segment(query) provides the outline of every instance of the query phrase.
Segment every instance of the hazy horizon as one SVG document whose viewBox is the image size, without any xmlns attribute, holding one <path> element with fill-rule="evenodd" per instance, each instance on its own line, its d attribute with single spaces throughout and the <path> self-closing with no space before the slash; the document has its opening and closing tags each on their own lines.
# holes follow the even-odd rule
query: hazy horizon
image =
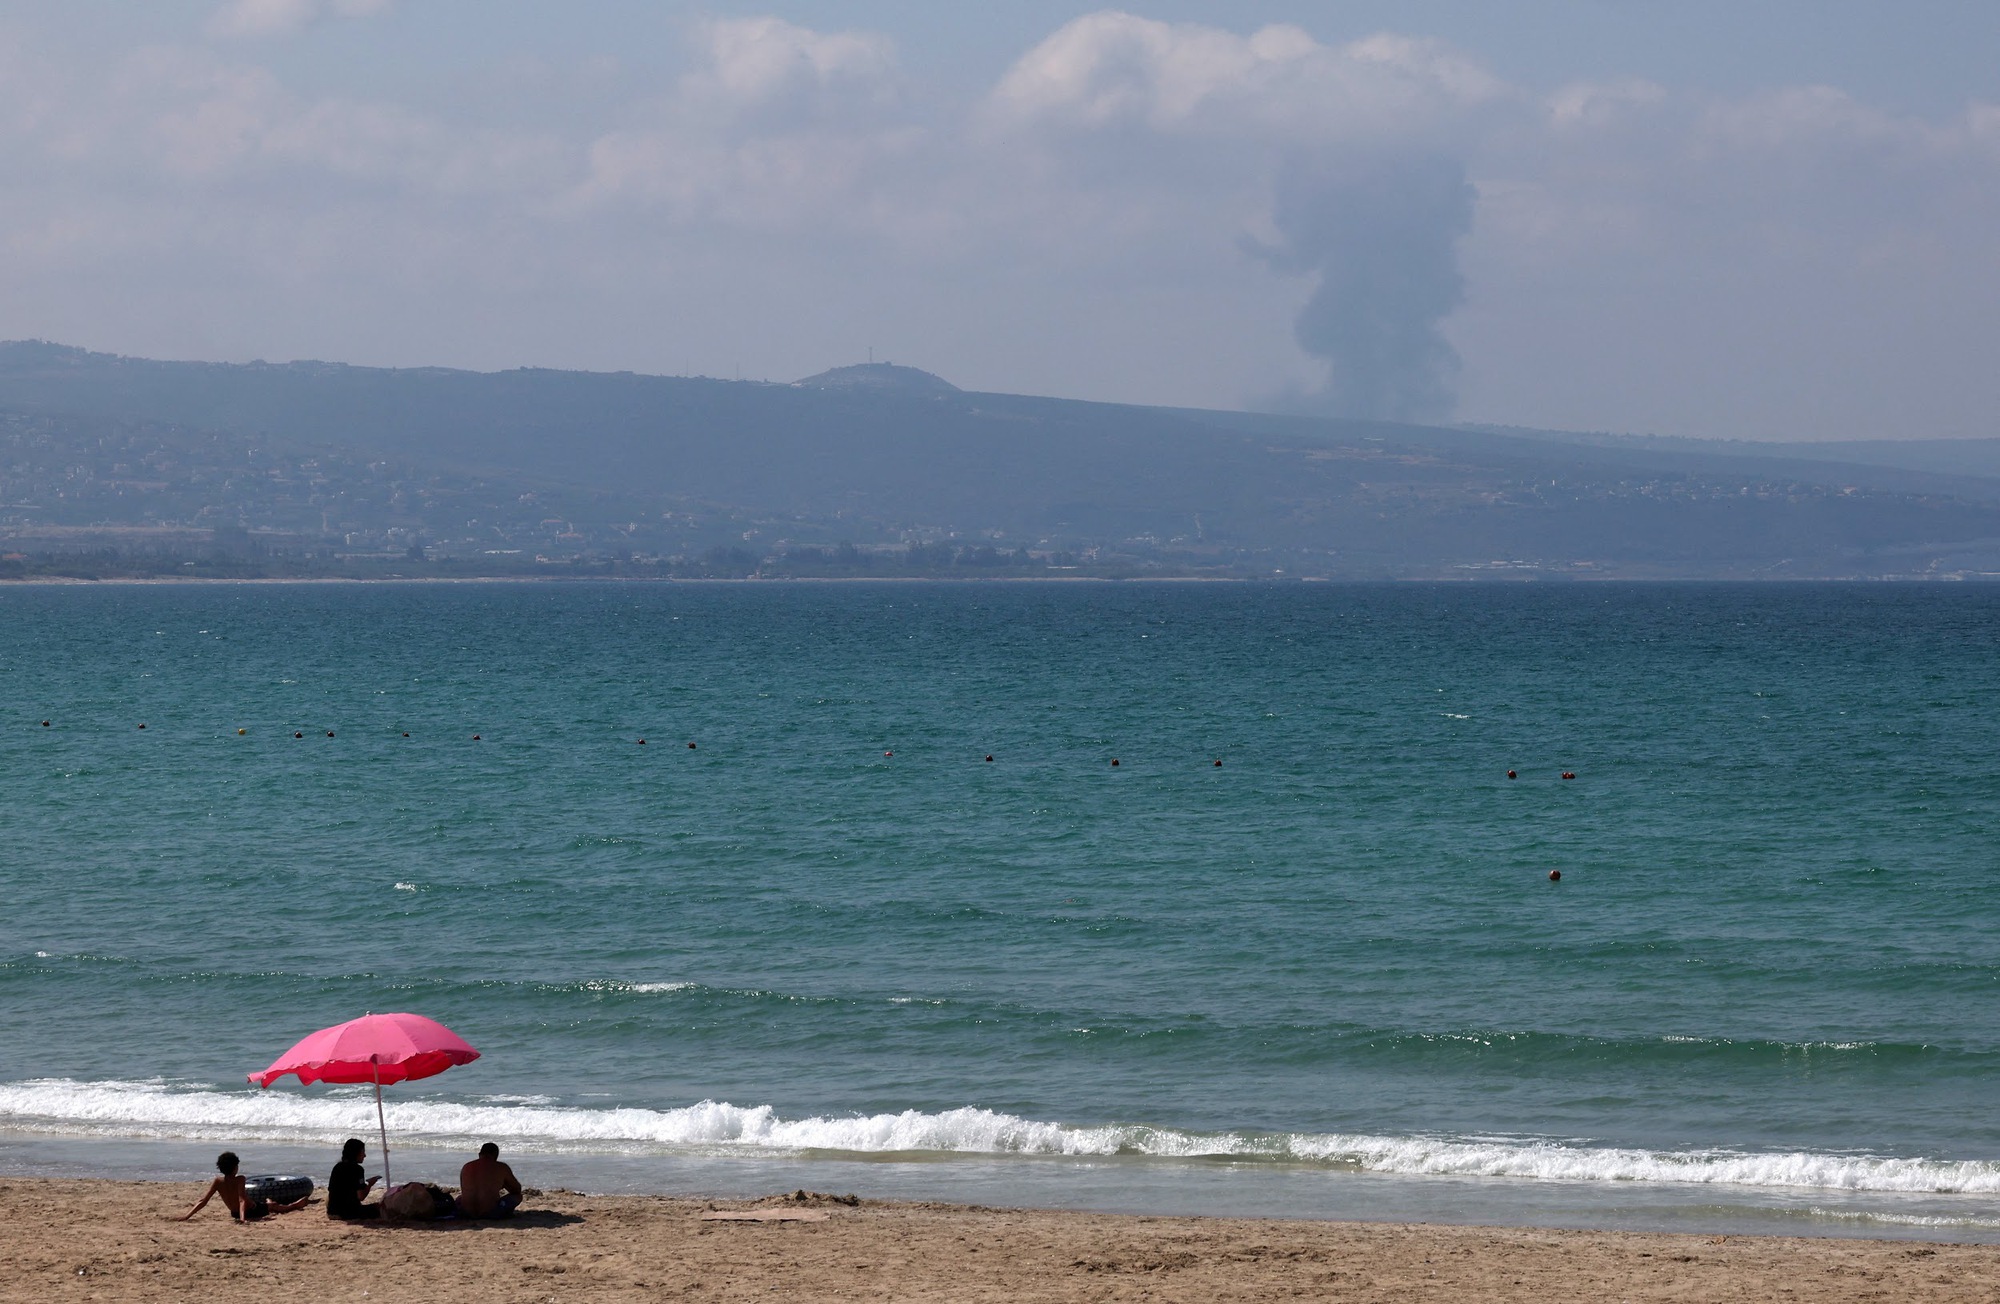
<svg viewBox="0 0 2000 1304">
<path fill-rule="evenodd" d="M 58 8 L 0 3 L 0 158 L 10 170 L 0 333 L 139 357 L 502 370 L 520 366 L 789 380 L 869 358 L 920 367 L 967 389 L 1123 402 L 1735 439 L 1900 439 L 1989 437 L 2000 381 L 1988 355 L 2000 320 L 2000 266 L 1990 236 L 2000 184 L 2000 15 L 1972 4 L 1770 3 L 1749 17 L 1707 0 L 1662 10 L 1558 0 L 1495 11 L 1467 0 L 1138 4 L 1121 11 L 1040 0 L 981 13 L 887 0 L 682 4 L 582 0 L 559 13 L 517 0 L 87 0 Z"/>
</svg>

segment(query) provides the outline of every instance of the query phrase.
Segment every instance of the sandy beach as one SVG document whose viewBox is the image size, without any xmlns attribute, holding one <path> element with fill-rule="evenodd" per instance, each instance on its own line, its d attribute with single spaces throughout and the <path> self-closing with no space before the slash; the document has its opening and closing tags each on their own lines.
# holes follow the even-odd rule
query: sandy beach
<svg viewBox="0 0 2000 1304">
<path fill-rule="evenodd" d="M 212 1206 L 187 1225 L 172 1221 L 200 1193 L 200 1185 L 0 1178 L 0 1299 L 267 1301 L 300 1289 L 326 1300 L 458 1301 L 475 1298 L 535 1300 L 813 1299 L 1051 1301 L 1337 1298 L 1345 1300 L 1990 1300 L 2000 1297 L 2000 1247 L 1889 1241 L 1695 1236 L 1441 1226 L 1153 1217 L 886 1203 L 798 1193 L 742 1202 L 544 1192 L 516 1222 L 369 1227 L 329 1223 L 319 1206 L 242 1227 Z M 759 1211 L 769 1220 L 713 1220 L 715 1211 Z"/>
</svg>

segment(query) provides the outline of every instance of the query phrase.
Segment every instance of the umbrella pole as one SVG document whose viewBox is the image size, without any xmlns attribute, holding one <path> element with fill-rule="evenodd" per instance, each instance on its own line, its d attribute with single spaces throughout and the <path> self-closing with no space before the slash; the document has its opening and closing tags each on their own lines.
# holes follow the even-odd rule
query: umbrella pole
<svg viewBox="0 0 2000 1304">
<path fill-rule="evenodd" d="M 389 1149 L 386 1134 L 386 1124 L 383 1111 L 378 1064 L 374 1067 L 375 1085 L 375 1095 L 378 1113 L 378 1126 L 380 1133 L 384 1171 L 384 1196 L 391 1186 Z"/>
</svg>

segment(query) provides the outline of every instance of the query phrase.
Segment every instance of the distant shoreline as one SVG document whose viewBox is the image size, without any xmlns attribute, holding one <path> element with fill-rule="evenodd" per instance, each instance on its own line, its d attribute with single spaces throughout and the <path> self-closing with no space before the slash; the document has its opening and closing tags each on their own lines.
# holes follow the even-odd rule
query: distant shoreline
<svg viewBox="0 0 2000 1304">
<path fill-rule="evenodd" d="M 101 579 L 44 576 L 0 581 L 0 585 L 79 587 L 114 585 L 178 586 L 217 585 L 285 585 L 532 584 L 729 585 L 750 586 L 879 583 L 1017 584 L 1134 583 L 1210 583 L 1251 584 L 1273 582 L 1258 578 L 1206 576 L 1153 576 L 1126 578 L 1103 576 L 974 577 L 952 576 L 887 576 L 731 577 L 503 575 L 497 576 L 421 576 L 367 577 L 331 576 L 293 577 L 108 577 Z M 1398 580 L 1350 581 L 1299 580 L 1279 583 L 1402 583 Z"/>
<path fill-rule="evenodd" d="M 1746 586 L 1823 585 L 1979 586 L 2000 583 L 2000 574 L 1937 576 L 1792 576 L 1759 578 L 1738 576 L 1522 575 L 1416 576 L 1378 577 L 1156 575 L 972 576 L 910 575 L 723 577 L 587 575 L 217 577 L 213 576 L 118 576 L 99 578 L 52 576 L 0 578 L 0 589 L 39 587 L 80 588 L 114 586 L 181 587 L 242 585 L 247 586 L 551 585 L 611 584 L 645 586 L 761 586 L 923 584 L 974 586 L 1175 584 L 1291 587 L 1312 586 L 1404 586 L 1561 587 L 1612 584 L 1666 585 L 1687 584 L 1725 584 Z"/>
</svg>

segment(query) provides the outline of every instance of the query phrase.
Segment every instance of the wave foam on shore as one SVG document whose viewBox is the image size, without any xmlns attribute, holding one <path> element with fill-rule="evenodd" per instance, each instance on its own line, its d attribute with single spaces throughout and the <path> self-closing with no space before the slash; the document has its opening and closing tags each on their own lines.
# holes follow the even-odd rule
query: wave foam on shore
<svg viewBox="0 0 2000 1304">
<path fill-rule="evenodd" d="M 465 1101 L 393 1101 L 386 1106 L 388 1125 L 405 1144 L 441 1144 L 494 1137 L 529 1151 L 733 1155 L 757 1154 L 874 1156 L 929 1153 L 974 1156 L 1118 1157 L 1284 1163 L 1407 1176 L 1481 1177 L 1558 1182 L 1645 1182 L 1932 1194 L 2000 1194 L 2000 1164 L 1984 1161 L 1817 1152 L 1674 1151 L 1602 1146 L 1545 1138 L 1232 1132 L 1204 1133 L 1134 1124 L 1078 1125 L 1029 1119 L 979 1108 L 786 1119 L 769 1106 L 744 1107 L 714 1100 L 672 1109 L 572 1107 L 513 1097 Z M 314 1094 L 229 1090 L 160 1082 L 39 1079 L 0 1084 L 0 1127 L 51 1134 L 179 1139 L 334 1141 L 372 1122 L 372 1100 L 351 1089 Z"/>
</svg>

